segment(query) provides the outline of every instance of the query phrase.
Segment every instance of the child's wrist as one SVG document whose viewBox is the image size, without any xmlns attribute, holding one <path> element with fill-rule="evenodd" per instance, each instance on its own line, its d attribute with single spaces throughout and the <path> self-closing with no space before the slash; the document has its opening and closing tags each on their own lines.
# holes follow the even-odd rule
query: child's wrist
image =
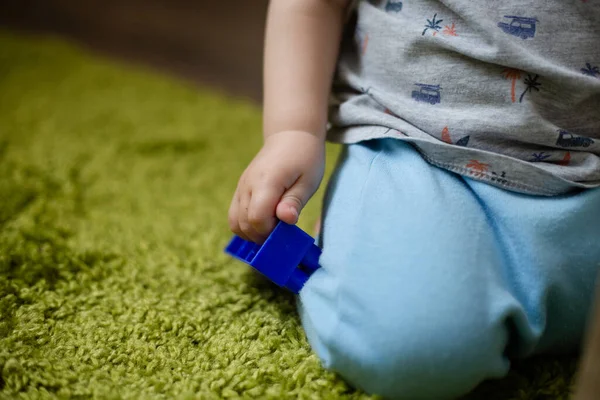
<svg viewBox="0 0 600 400">
<path fill-rule="evenodd" d="M 316 132 L 308 130 L 300 130 L 294 129 L 292 130 L 280 130 L 275 132 L 265 133 L 264 138 L 265 142 L 272 138 L 276 136 L 279 137 L 285 136 L 292 137 L 297 137 L 299 138 L 304 137 L 309 138 L 311 137 L 318 141 L 323 143 L 324 146 L 326 137 L 325 132 Z"/>
</svg>

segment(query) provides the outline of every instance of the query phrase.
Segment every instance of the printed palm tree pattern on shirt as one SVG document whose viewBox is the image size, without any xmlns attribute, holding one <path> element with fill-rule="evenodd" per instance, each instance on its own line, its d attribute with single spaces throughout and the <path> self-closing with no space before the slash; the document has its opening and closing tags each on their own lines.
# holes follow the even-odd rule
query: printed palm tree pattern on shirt
<svg viewBox="0 0 600 400">
<path fill-rule="evenodd" d="M 458 35 L 456 31 L 455 23 L 453 21 L 451 25 L 446 25 L 444 28 L 442 32 L 444 35 L 451 36 L 458 36 Z"/>
<path fill-rule="evenodd" d="M 565 166 L 569 165 L 571 158 L 571 153 L 568 151 L 567 151 L 564 156 L 562 160 L 558 161 L 557 161 L 554 163 L 561 166 Z"/>
<path fill-rule="evenodd" d="M 483 177 L 488 173 L 490 166 L 490 164 L 483 163 L 477 160 L 470 160 L 468 164 L 467 162 L 466 168 L 470 171 L 472 176 L 479 177 Z"/>
<path fill-rule="evenodd" d="M 544 152 L 537 153 L 533 153 L 532 158 L 528 161 L 533 162 L 548 162 L 563 166 L 565 166 L 569 165 L 571 158 L 571 154 L 568 150 L 563 157 L 563 159 L 555 161 L 551 160 L 547 160 L 551 157 L 551 155 Z"/>
<path fill-rule="evenodd" d="M 453 144 L 451 137 L 450 132 L 447 126 L 445 127 L 444 127 L 442 131 L 441 136 L 442 141 L 449 144 Z M 462 146 L 463 147 L 467 146 L 469 141 L 470 137 L 471 136 L 467 135 L 458 140 L 455 144 L 458 146 Z"/>
<path fill-rule="evenodd" d="M 447 126 L 443 128 L 442 133 L 442 141 L 449 144 L 452 144 L 452 140 L 451 139 L 449 130 Z"/>
<path fill-rule="evenodd" d="M 469 174 L 475 178 L 483 178 L 489 176 L 490 182 L 495 182 L 501 184 L 506 184 L 509 182 L 506 178 L 506 172 L 502 171 L 499 173 L 495 171 L 490 171 L 492 165 L 484 163 L 477 160 L 471 160 L 466 164 L 466 168 L 469 170 Z"/>
<path fill-rule="evenodd" d="M 591 63 L 586 63 L 586 67 L 580 69 L 581 73 L 593 77 L 600 77 L 600 68 L 597 66 L 592 66 Z"/>
<path fill-rule="evenodd" d="M 427 23 L 425 26 L 425 28 L 422 33 L 422 36 L 424 36 L 428 30 L 432 30 L 433 37 L 434 36 L 442 29 L 442 25 L 438 25 L 443 21 L 443 19 L 436 19 L 437 17 L 437 12 L 430 21 L 430 19 L 426 19 Z"/>
<path fill-rule="evenodd" d="M 507 68 L 503 70 L 504 79 L 511 80 L 511 100 L 513 103 L 516 102 L 516 83 L 521 77 L 521 71 L 517 69 L 511 68 Z"/>
<path fill-rule="evenodd" d="M 532 158 L 528 161 L 533 162 L 542 162 L 551 157 L 551 155 L 544 152 L 539 152 L 541 153 L 533 153 L 532 156 Z"/>
<path fill-rule="evenodd" d="M 516 102 L 516 85 L 517 81 L 521 78 L 523 71 L 518 70 L 513 68 L 505 68 L 502 72 L 503 78 L 511 81 L 511 100 L 513 103 Z M 519 98 L 519 103 L 523 103 L 522 102 L 526 94 L 535 91 L 540 91 L 540 87 L 543 84 L 537 80 L 540 78 L 538 74 L 533 75 L 528 73 L 524 80 L 525 88 Z"/>
<path fill-rule="evenodd" d="M 541 86 L 541 82 L 538 82 L 539 75 L 537 74 L 534 76 L 530 75 L 532 74 L 527 74 L 527 76 L 524 81 L 526 87 L 519 99 L 520 104 L 523 100 L 524 96 L 528 93 L 534 91 L 532 90 L 539 91 L 540 91 L 539 87 Z"/>
<path fill-rule="evenodd" d="M 443 22 L 443 19 L 437 19 L 437 12 L 432 19 L 426 19 L 427 23 L 424 26 L 425 28 L 422 33 L 422 37 L 426 34 L 428 30 L 432 30 L 432 36 L 436 36 L 438 32 L 442 29 L 441 22 Z M 446 25 L 443 27 L 442 34 L 448 36 L 454 36 L 454 37 L 458 36 L 456 29 L 456 25 L 453 21 L 450 25 Z"/>
</svg>

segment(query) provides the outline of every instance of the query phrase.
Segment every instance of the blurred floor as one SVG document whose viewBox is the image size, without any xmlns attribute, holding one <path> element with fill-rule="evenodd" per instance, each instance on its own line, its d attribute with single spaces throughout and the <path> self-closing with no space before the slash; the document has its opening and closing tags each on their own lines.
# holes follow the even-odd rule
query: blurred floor
<svg viewBox="0 0 600 400">
<path fill-rule="evenodd" d="M 132 61 L 145 63 L 198 83 L 219 88 L 233 95 L 248 97 L 257 101 L 261 99 L 261 69 L 264 22 L 268 0 L 60 0 L 0 0 L 0 27 L 43 33 L 58 34 L 81 42 L 96 50 Z"/>
</svg>

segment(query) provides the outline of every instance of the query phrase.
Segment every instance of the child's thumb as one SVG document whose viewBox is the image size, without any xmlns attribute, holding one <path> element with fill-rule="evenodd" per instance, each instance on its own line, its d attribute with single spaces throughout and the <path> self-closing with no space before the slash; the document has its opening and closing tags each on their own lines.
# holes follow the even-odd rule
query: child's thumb
<svg viewBox="0 0 600 400">
<path fill-rule="evenodd" d="M 276 209 L 276 215 L 278 219 L 289 224 L 296 224 L 298 221 L 300 213 L 312 195 L 311 190 L 303 182 L 299 181 L 284 193 Z"/>
</svg>

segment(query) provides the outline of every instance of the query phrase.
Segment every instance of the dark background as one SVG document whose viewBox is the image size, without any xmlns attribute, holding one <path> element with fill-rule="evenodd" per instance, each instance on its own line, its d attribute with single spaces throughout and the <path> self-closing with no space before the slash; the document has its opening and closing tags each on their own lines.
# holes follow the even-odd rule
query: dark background
<svg viewBox="0 0 600 400">
<path fill-rule="evenodd" d="M 247 97 L 259 101 L 261 97 L 262 49 L 267 0 L 4 0 L 0 0 L 0 27 L 46 35 L 59 35 L 78 42 L 96 51 L 132 62 L 143 63 L 199 84 L 215 87 L 237 96 Z"/>
</svg>

